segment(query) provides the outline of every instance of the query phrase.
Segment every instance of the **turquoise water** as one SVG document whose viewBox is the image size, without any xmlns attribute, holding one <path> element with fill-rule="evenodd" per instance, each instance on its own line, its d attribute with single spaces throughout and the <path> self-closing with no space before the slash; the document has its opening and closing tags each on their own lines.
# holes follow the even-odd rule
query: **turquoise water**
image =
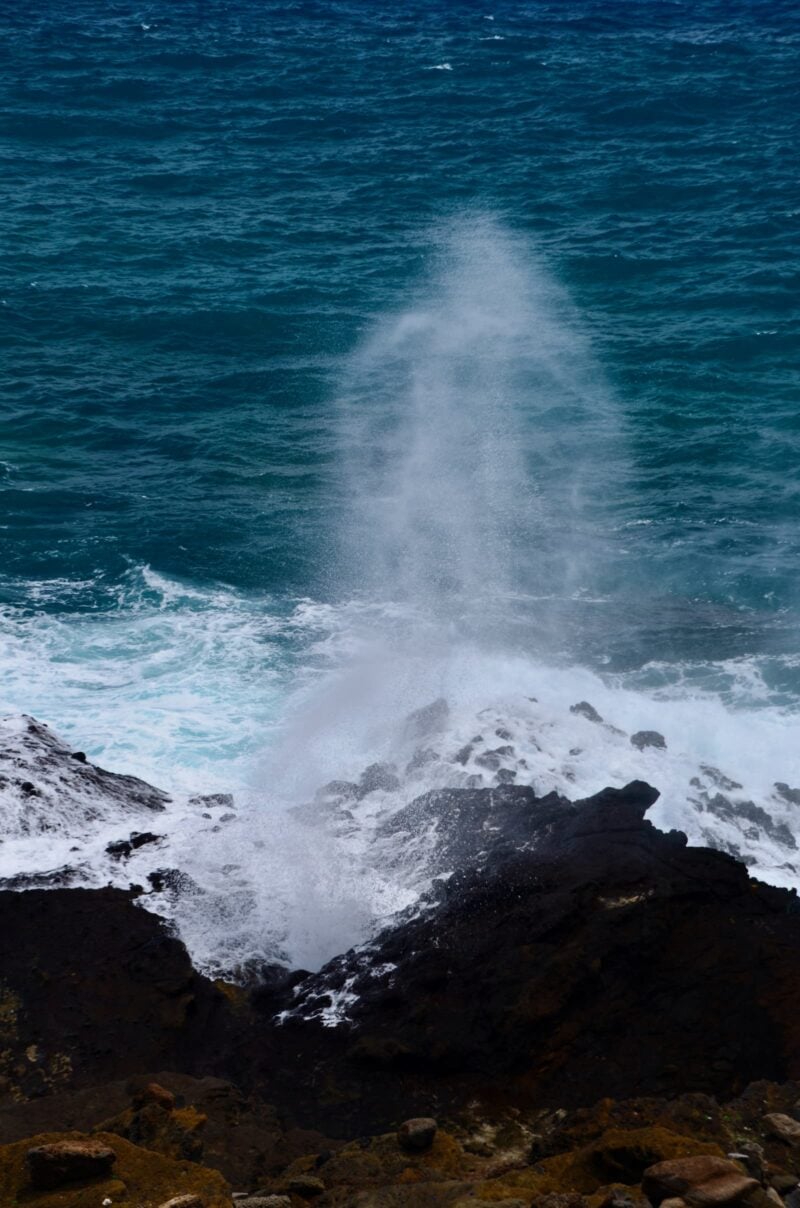
<svg viewBox="0 0 800 1208">
<path fill-rule="evenodd" d="M 36 713 L 109 764 L 166 782 L 253 780 L 293 698 L 352 655 L 354 613 L 443 618 L 478 648 L 525 652 L 652 697 L 713 699 L 729 710 L 770 710 L 781 727 L 800 705 L 798 312 L 800 201 L 797 180 L 799 23 L 796 5 L 775 0 L 506 3 L 126 3 L 76 0 L 68 5 L 0 6 L 3 193 L 0 228 L 2 358 L 2 707 Z"/>
</svg>

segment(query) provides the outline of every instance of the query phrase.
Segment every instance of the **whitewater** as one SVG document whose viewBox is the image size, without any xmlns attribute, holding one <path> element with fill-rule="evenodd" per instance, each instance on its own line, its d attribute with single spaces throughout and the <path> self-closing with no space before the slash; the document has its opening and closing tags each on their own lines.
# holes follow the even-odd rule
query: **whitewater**
<svg viewBox="0 0 800 1208">
<path fill-rule="evenodd" d="M 0 878 L 66 873 L 72 884 L 138 886 L 169 869 L 143 901 L 173 920 L 199 969 L 232 977 L 276 961 L 310 969 L 366 938 L 397 912 L 413 907 L 431 883 L 424 833 L 389 846 L 379 830 L 392 815 L 429 789 L 525 784 L 575 800 L 640 778 L 662 792 L 648 816 L 656 825 L 744 858 L 760 878 L 791 887 L 800 880 L 800 702 L 790 688 L 800 657 L 780 651 L 719 657 L 631 658 L 646 625 L 724 632 L 740 623 L 735 610 L 675 597 L 630 549 L 632 529 L 652 523 L 624 506 L 635 490 L 630 431 L 577 309 L 534 244 L 492 215 L 470 213 L 435 224 L 411 302 L 372 320 L 357 347 L 342 358 L 331 403 L 334 419 L 332 484 L 318 593 L 304 598 L 181 581 L 151 565 L 132 562 L 118 582 L 45 578 L 31 585 L 27 607 L 7 606 L 0 619 L 3 749 L 17 772 L 0 778 Z M 26 763 L 23 715 L 32 715 L 92 761 L 112 771 L 142 778 L 170 794 L 163 813 L 122 809 L 117 801 Z M 106 848 L 133 833 L 153 830 L 157 837 L 120 861 Z M 85 595 L 99 592 L 103 607 L 85 608 Z"/>
</svg>

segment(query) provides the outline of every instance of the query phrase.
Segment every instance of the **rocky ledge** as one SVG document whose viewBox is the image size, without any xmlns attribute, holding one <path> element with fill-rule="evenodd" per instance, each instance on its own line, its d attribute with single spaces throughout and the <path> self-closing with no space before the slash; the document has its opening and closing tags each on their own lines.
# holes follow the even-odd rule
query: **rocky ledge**
<svg viewBox="0 0 800 1208">
<path fill-rule="evenodd" d="M 129 892 L 79 889 L 0 893 L 0 1202 L 35 1206 L 120 1204 L 185 1208 L 229 1204 L 234 1190 L 245 1205 L 434 1205 L 495 1203 L 542 1208 L 695 1208 L 715 1204 L 800 1207 L 800 1014 L 800 905 L 795 894 L 760 884 L 731 855 L 687 846 L 685 835 L 660 833 L 644 817 L 656 790 L 638 782 L 575 803 L 515 786 L 426 794 L 390 823 L 398 835 L 432 825 L 459 871 L 442 877 L 416 912 L 316 973 L 264 969 L 260 985 L 246 989 L 208 981 L 194 971 L 182 946 Z"/>
</svg>

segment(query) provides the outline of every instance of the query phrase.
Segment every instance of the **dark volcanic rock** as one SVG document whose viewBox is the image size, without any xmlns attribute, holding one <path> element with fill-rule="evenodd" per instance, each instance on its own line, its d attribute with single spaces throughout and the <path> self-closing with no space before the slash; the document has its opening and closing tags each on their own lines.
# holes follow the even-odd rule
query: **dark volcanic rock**
<svg viewBox="0 0 800 1208">
<path fill-rule="evenodd" d="M 135 905 L 132 894 L 115 889 L 93 890 L 77 889 L 0 893 L 0 1077 L 12 1097 L 28 1097 L 159 1068 L 213 1071 L 222 1060 L 230 1030 L 228 1002 L 223 994 L 193 970 L 184 946 L 168 932 L 160 919 Z"/>
<path fill-rule="evenodd" d="M 666 742 L 663 735 L 656 731 L 648 730 L 642 730 L 633 734 L 630 739 L 631 744 L 641 750 L 648 748 L 666 749 Z"/>
<path fill-rule="evenodd" d="M 115 859 L 120 860 L 129 858 L 133 851 L 143 846 L 159 842 L 162 836 L 149 832 L 132 832 L 127 840 L 120 840 L 108 844 L 105 851 Z"/>
<path fill-rule="evenodd" d="M 776 1079 L 800 1076 L 800 1021 L 795 1006 L 800 989 L 800 916 L 796 895 L 751 881 L 746 868 L 722 853 L 687 847 L 684 834 L 659 832 L 643 816 L 658 794 L 639 781 L 573 805 L 556 796 L 538 800 L 521 787 L 426 796 L 405 810 L 405 826 L 434 819 L 453 854 L 464 851 L 467 836 L 491 817 L 503 837 L 523 825 L 528 851 L 490 845 L 482 869 L 455 872 L 421 914 L 384 932 L 367 950 L 351 953 L 294 986 L 290 1000 L 264 1002 L 264 1009 L 279 1009 L 299 1060 L 284 1093 L 297 1103 L 303 1068 L 323 1069 L 334 1102 L 328 1124 L 354 1130 L 396 1125 L 398 1113 L 436 1114 L 473 1100 L 536 1106 L 575 1106 L 601 1098 L 694 1091 L 730 1095 L 758 1076 Z M 348 1023 L 332 1029 L 302 1020 L 339 996 L 346 989 Z"/>
</svg>

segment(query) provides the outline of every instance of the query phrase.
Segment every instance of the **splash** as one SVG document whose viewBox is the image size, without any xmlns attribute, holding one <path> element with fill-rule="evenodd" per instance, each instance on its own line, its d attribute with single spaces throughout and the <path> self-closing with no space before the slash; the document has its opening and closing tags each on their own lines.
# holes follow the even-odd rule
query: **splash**
<svg viewBox="0 0 800 1208">
<path fill-rule="evenodd" d="M 464 220 L 434 237 L 430 281 L 413 306 L 379 324 L 350 361 L 339 403 L 343 475 L 346 487 L 337 579 L 353 594 L 373 600 L 402 602 L 439 621 L 463 620 L 484 639 L 495 640 L 499 606 L 517 596 L 564 596 L 576 590 L 590 590 L 594 575 L 591 530 L 604 506 L 600 478 L 619 467 L 620 430 L 613 403 L 568 299 L 529 246 L 490 218 Z"/>
</svg>

